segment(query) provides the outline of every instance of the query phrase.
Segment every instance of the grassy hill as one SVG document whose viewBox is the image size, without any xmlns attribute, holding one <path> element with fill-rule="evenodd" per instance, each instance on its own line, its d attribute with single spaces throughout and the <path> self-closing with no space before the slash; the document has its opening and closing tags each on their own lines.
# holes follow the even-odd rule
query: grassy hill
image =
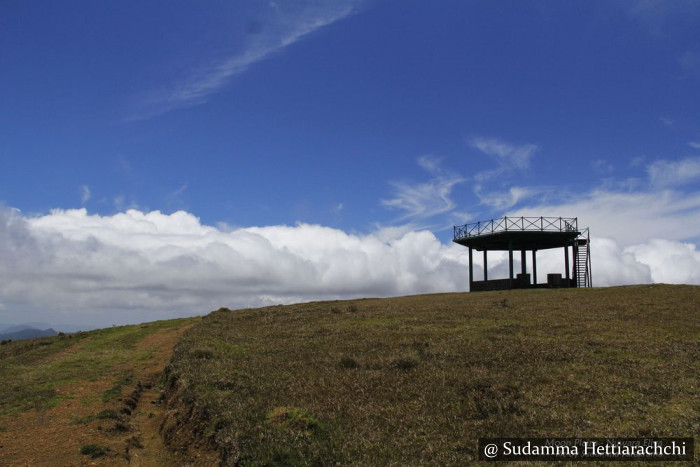
<svg viewBox="0 0 700 467">
<path fill-rule="evenodd" d="M 463 464 L 476 460 L 478 437 L 578 437 L 695 436 L 700 430 L 700 287 L 656 285 L 595 289 L 528 290 L 312 303 L 247 310 L 214 312 L 182 336 L 165 371 L 169 414 L 162 433 L 173 446 L 206 445 L 218 451 L 224 464 L 283 465 L 329 464 Z"/>
<path fill-rule="evenodd" d="M 475 461 L 478 437 L 695 436 L 700 430 L 700 287 L 656 285 L 598 289 L 530 290 L 323 302 L 233 311 L 221 309 L 203 318 L 148 323 L 3 344 L 0 350 L 0 464 L 9 465 L 97 465 L 215 465 L 218 458 L 223 464 L 270 465 L 388 465 L 462 465 Z"/>
</svg>

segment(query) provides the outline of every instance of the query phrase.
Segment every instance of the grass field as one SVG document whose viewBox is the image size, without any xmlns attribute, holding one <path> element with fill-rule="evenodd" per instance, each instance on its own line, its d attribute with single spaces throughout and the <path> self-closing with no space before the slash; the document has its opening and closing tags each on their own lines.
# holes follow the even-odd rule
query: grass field
<svg viewBox="0 0 700 467">
<path fill-rule="evenodd" d="M 181 338 L 166 369 L 168 396 L 174 419 L 165 425 L 165 436 L 173 443 L 193 443 L 192 432 L 219 451 L 225 464 L 275 465 L 384 464 L 463 464 L 476 460 L 478 437 L 627 437 L 696 436 L 700 428 L 700 287 L 653 285 L 595 289 L 529 290 L 313 303 L 248 310 L 213 312 Z"/>
</svg>

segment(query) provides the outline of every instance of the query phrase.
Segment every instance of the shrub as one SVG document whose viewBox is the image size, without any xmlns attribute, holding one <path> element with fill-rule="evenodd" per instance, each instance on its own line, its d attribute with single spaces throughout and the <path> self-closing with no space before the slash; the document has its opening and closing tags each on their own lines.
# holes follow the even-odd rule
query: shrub
<svg viewBox="0 0 700 467">
<path fill-rule="evenodd" d="M 344 357 L 340 359 L 339 366 L 340 368 L 349 369 L 353 369 L 358 367 L 359 366 L 356 360 L 352 358 L 348 357 Z"/>
<path fill-rule="evenodd" d="M 418 365 L 418 361 L 408 358 L 410 359 L 400 359 L 394 360 L 391 364 L 392 367 L 398 369 L 405 371 L 410 370 L 414 368 Z"/>
<path fill-rule="evenodd" d="M 105 456 L 109 453 L 109 448 L 93 444 L 87 444 L 82 447 L 80 451 L 82 455 L 86 455 L 94 459 Z"/>
</svg>

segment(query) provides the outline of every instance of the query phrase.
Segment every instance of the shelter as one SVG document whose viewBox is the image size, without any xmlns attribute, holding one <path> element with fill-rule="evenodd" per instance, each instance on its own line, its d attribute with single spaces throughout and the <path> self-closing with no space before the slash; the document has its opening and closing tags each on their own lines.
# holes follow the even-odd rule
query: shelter
<svg viewBox="0 0 700 467">
<path fill-rule="evenodd" d="M 577 218 L 547 217 L 504 217 L 483 222 L 472 223 L 454 227 L 454 242 L 469 248 L 469 279 L 470 291 L 498 290 L 520 288 L 551 287 L 592 287 L 589 228 L 578 230 Z M 537 268 L 536 251 L 554 248 L 564 248 L 565 277 L 555 273 L 547 275 L 547 283 L 537 284 Z M 488 251 L 509 251 L 509 279 L 488 279 Z M 473 250 L 483 252 L 484 281 L 475 281 L 473 275 Z M 513 251 L 521 251 L 521 272 L 514 276 Z M 527 250 L 532 252 L 532 277 L 527 271 Z M 570 261 L 570 250 L 573 257 Z"/>
</svg>

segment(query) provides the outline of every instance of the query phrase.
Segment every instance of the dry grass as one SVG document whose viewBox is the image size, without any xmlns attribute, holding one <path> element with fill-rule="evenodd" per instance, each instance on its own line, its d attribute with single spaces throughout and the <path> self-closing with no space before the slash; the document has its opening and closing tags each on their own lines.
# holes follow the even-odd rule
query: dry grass
<svg viewBox="0 0 700 467">
<path fill-rule="evenodd" d="M 202 426 L 202 434 L 219 450 L 226 464 L 274 465 L 345 464 L 463 464 L 475 461 L 478 437 L 693 436 L 700 431 L 699 381 L 700 369 L 700 287 L 655 285 L 598 289 L 509 291 L 313 303 L 238 311 L 216 310 L 182 337 L 166 370 L 170 404 L 193 408 Z"/>
</svg>

